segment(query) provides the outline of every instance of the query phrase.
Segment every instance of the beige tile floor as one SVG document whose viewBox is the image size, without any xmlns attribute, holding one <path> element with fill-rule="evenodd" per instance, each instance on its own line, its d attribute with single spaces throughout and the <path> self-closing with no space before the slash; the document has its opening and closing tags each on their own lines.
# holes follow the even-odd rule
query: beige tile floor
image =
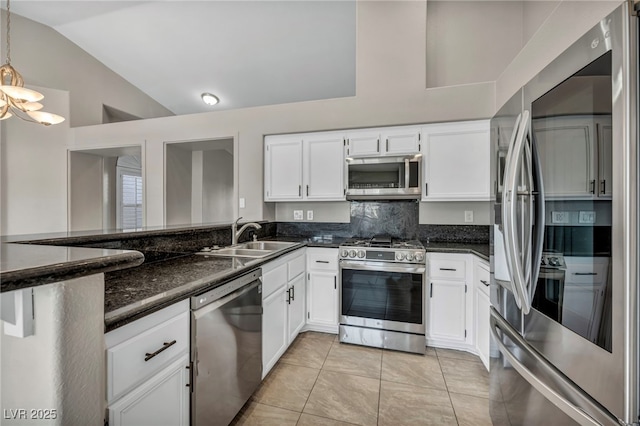
<svg viewBox="0 0 640 426">
<path fill-rule="evenodd" d="M 307 332 L 299 335 L 232 423 L 234 425 L 303 425 L 411 425 L 492 425 L 489 413 L 489 375 L 478 357 L 465 352 L 428 348 L 425 356 L 338 343 L 336 335 Z"/>
</svg>

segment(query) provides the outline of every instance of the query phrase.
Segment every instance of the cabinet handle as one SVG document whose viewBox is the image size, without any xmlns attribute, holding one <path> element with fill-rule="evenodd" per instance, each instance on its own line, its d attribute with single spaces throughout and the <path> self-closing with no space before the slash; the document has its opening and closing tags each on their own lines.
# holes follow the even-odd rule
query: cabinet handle
<svg viewBox="0 0 640 426">
<path fill-rule="evenodd" d="M 480 280 L 481 283 L 488 287 L 489 286 L 491 285 L 485 280 Z"/>
<path fill-rule="evenodd" d="M 291 288 L 287 289 L 287 304 L 290 304 L 291 302 Z"/>
<path fill-rule="evenodd" d="M 428 194 L 428 183 L 425 183 L 425 194 L 423 195 L 427 196 Z"/>
<path fill-rule="evenodd" d="M 389 149 L 389 141 L 387 137 L 386 142 L 386 150 L 388 153 Z"/>
<path fill-rule="evenodd" d="M 602 180 L 601 183 L 601 194 L 604 195 L 606 191 L 606 180 Z"/>
<path fill-rule="evenodd" d="M 291 300 L 294 301 L 295 301 L 295 287 L 293 286 L 290 288 L 291 292 Z"/>
<path fill-rule="evenodd" d="M 329 261 L 321 260 L 316 260 L 316 263 L 322 263 L 327 264 L 331 263 Z"/>
<path fill-rule="evenodd" d="M 590 183 L 590 192 L 591 194 L 595 194 L 595 182 L 596 182 L 595 180 L 591 180 Z"/>
<path fill-rule="evenodd" d="M 302 196 L 301 187 L 301 185 L 299 185 L 299 196 Z"/>
<path fill-rule="evenodd" d="M 338 277 L 334 276 L 334 289 L 337 289 L 337 278 Z"/>
<path fill-rule="evenodd" d="M 430 298 L 432 298 L 433 292 L 433 285 L 434 284 L 430 283 Z"/>
<path fill-rule="evenodd" d="M 306 185 L 306 196 L 309 196 L 309 185 Z"/>
<path fill-rule="evenodd" d="M 381 140 L 377 139 L 377 150 L 375 151 L 380 152 L 380 141 Z"/>
<path fill-rule="evenodd" d="M 163 343 L 163 347 L 152 353 L 145 353 L 145 362 L 146 362 L 153 358 L 176 343 L 178 341 L 174 340 L 170 342 L 165 342 Z"/>
<path fill-rule="evenodd" d="M 594 272 L 584 273 L 577 272 L 573 274 L 577 276 L 594 276 L 598 274 Z"/>
<path fill-rule="evenodd" d="M 453 268 L 438 268 L 442 271 L 457 271 L 457 269 Z"/>
</svg>

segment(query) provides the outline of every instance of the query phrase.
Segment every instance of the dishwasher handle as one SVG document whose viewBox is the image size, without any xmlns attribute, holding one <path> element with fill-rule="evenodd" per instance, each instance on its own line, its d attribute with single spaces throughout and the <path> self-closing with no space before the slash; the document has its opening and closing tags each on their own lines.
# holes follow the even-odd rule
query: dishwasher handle
<svg viewBox="0 0 640 426">
<path fill-rule="evenodd" d="M 226 297 L 231 295 L 248 284 L 255 282 L 262 283 L 262 273 L 261 269 L 257 269 L 248 273 L 219 286 L 209 291 L 193 297 L 191 299 L 191 309 L 194 311 L 198 310 L 209 304 L 213 303 L 223 298 L 230 300 Z"/>
</svg>

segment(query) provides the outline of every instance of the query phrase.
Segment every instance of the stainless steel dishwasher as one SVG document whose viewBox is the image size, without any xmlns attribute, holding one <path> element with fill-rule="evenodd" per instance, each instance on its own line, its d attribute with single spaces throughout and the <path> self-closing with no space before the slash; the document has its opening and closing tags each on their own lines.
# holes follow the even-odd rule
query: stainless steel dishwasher
<svg viewBox="0 0 640 426">
<path fill-rule="evenodd" d="M 228 425 L 256 389 L 261 380 L 262 360 L 262 269 L 257 269 L 212 290 L 191 298 L 192 321 L 191 326 L 191 424 L 195 426 L 214 425 Z"/>
</svg>

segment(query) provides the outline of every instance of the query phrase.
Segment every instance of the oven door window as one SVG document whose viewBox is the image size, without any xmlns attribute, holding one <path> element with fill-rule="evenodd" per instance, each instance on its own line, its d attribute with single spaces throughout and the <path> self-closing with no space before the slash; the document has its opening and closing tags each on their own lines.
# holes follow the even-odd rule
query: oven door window
<svg viewBox="0 0 640 426">
<path fill-rule="evenodd" d="M 423 324 L 423 275 L 419 274 L 392 272 L 353 270 L 345 269 L 342 272 L 342 315 L 406 323 Z"/>
</svg>

